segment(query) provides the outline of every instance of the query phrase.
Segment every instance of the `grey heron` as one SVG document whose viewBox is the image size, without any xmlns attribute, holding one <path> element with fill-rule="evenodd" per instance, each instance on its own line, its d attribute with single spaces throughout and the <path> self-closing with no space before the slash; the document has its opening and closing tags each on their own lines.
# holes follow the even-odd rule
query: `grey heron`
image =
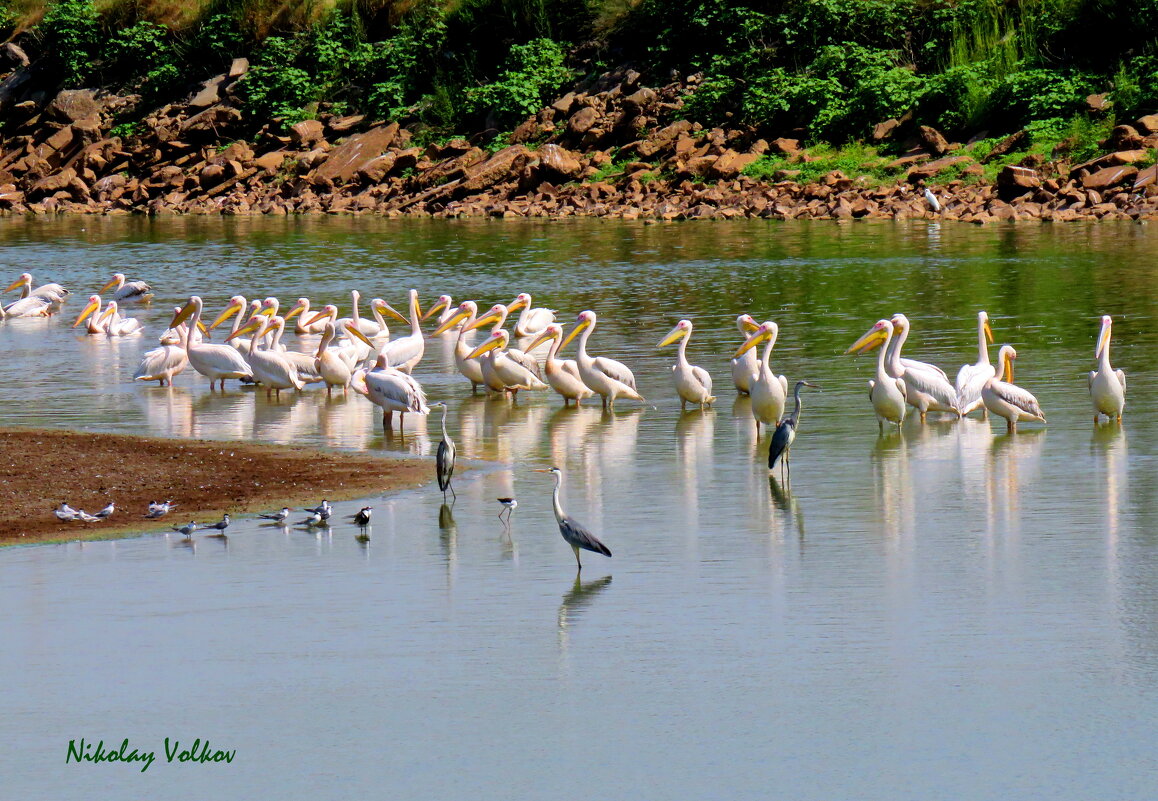
<svg viewBox="0 0 1158 801">
<path fill-rule="evenodd" d="M 432 405 L 432 408 L 442 407 L 442 439 L 438 446 L 436 456 L 436 476 L 439 488 L 443 493 L 445 499 L 446 491 L 450 491 L 455 501 L 456 494 L 451 485 L 452 476 L 454 472 L 456 455 L 456 448 L 454 443 L 447 431 L 446 422 L 448 407 L 445 402 L 439 402 Z"/>
<path fill-rule="evenodd" d="M 803 387 L 819 388 L 814 384 L 801 380 L 795 383 L 794 394 L 794 410 L 779 423 L 773 434 L 770 445 L 768 466 L 770 471 L 774 470 L 777 461 L 782 459 L 782 469 L 790 480 L 790 449 L 795 439 L 801 408 L 800 392 Z"/>
<path fill-rule="evenodd" d="M 582 568 L 579 553 L 580 549 L 588 550 L 611 557 L 613 552 L 581 524 L 566 514 L 560 504 L 559 496 L 562 479 L 562 472 L 557 466 L 546 469 L 535 470 L 537 472 L 550 473 L 555 476 L 556 481 L 553 493 L 553 504 L 555 516 L 563 539 L 571 546 L 575 554 L 578 570 Z"/>
<path fill-rule="evenodd" d="M 517 507 L 518 503 L 516 499 L 512 497 L 502 497 L 496 499 L 503 507 L 498 516 L 500 520 L 503 520 L 505 525 L 509 528 L 510 520 L 510 516 Z M 504 513 L 506 516 L 504 520 Z"/>
</svg>

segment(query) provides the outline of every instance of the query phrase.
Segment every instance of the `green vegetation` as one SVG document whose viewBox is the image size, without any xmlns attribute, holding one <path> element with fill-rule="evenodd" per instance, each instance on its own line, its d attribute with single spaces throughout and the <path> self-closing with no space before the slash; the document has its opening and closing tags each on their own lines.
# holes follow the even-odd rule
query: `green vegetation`
<svg viewBox="0 0 1158 801">
<path fill-rule="evenodd" d="M 1119 120 L 1158 111 L 1158 0 L 572 0 L 37 0 L 0 0 L 0 31 L 9 32 L 65 86 L 97 85 L 139 93 L 152 105 L 177 98 L 239 56 L 249 57 L 252 69 L 235 90 L 255 126 L 273 118 L 285 125 L 315 115 L 319 107 L 401 121 L 431 136 L 485 129 L 510 130 L 575 79 L 626 64 L 642 71 L 650 85 L 666 82 L 670 73 L 701 76 L 682 113 L 707 125 L 750 128 L 759 135 L 790 135 L 808 142 L 846 143 L 864 139 L 876 122 L 906 114 L 961 141 L 983 131 L 997 137 L 1030 125 L 1035 148 L 1068 140 L 1071 157 L 1089 149 L 1089 127 L 1103 125 L 1086 117 L 1086 95 L 1105 91 Z"/>
</svg>

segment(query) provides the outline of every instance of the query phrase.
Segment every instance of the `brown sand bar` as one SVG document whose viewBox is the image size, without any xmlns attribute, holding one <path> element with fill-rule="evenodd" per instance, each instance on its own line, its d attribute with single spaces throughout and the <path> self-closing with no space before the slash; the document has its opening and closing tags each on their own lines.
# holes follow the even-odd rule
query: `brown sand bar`
<svg viewBox="0 0 1158 801">
<path fill-rule="evenodd" d="M 107 538 L 118 534 L 165 529 L 194 520 L 211 524 L 223 513 L 241 514 L 285 506 L 313 505 L 321 499 L 346 500 L 419 485 L 430 480 L 434 468 L 423 460 L 382 458 L 358 452 L 341 452 L 235 442 L 167 439 L 42 429 L 0 428 L 0 546 L 25 543 Z M 118 509 L 110 519 L 94 524 L 60 522 L 52 513 L 61 501 L 94 514 L 112 500 Z M 142 518 L 150 501 L 175 500 L 179 506 L 159 522 Z"/>
</svg>

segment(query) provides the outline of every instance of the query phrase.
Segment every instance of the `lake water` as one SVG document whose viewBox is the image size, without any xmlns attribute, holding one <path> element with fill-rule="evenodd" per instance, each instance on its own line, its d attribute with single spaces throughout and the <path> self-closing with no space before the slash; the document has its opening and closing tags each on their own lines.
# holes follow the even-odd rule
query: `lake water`
<svg viewBox="0 0 1158 801">
<path fill-rule="evenodd" d="M 372 797 L 431 798 L 1139 799 L 1153 796 L 1158 777 L 1153 728 L 1158 717 L 1158 425 L 1158 230 L 1136 225 L 971 227 L 926 225 L 400 222 L 360 219 L 163 221 L 78 219 L 0 225 L 0 281 L 24 271 L 71 286 L 75 296 L 57 319 L 0 323 L 0 423 L 319 445 L 430 457 L 439 426 L 407 418 L 407 437 L 383 437 L 375 409 L 361 397 L 327 399 L 316 389 L 275 402 L 249 389 L 214 393 L 190 370 L 169 390 L 129 381 L 137 362 L 181 301 L 197 291 L 215 313 L 232 293 L 344 304 L 352 287 L 402 305 L 407 288 L 494 304 L 527 290 L 569 323 L 585 307 L 600 313 L 590 348 L 633 366 L 648 404 L 574 410 L 545 394 L 511 403 L 471 396 L 444 343 L 432 341 L 416 374 L 433 400 L 447 400 L 461 459 L 494 461 L 460 477 L 450 513 L 433 487 L 378 499 L 368 543 L 343 524 L 322 535 L 236 520 L 227 540 L 170 536 L 0 550 L 0 714 L 9 735 L 0 798 Z M 910 352 L 949 371 L 976 359 L 976 310 L 988 310 L 997 340 L 1018 347 L 1017 382 L 1037 394 L 1050 422 L 1006 436 L 1003 422 L 907 422 L 901 432 L 880 436 L 864 388 L 875 361 L 839 355 L 877 319 L 903 310 L 913 322 Z M 790 489 L 771 483 L 746 404 L 732 390 L 727 358 L 739 342 L 733 319 L 742 311 L 781 324 L 776 369 L 823 387 L 806 395 Z M 156 291 L 144 337 L 111 343 L 68 328 L 88 297 L 116 270 L 151 281 Z M 1115 316 L 1113 361 L 1130 375 L 1125 426 L 1094 429 L 1086 380 L 1102 313 Z M 714 374 L 719 400 L 713 410 L 681 413 L 667 374 L 675 352 L 654 347 L 682 315 L 696 322 L 689 356 Z M 565 470 L 564 507 L 604 538 L 616 556 L 586 555 L 581 581 L 550 513 L 551 477 L 531 471 L 555 463 Z M 70 738 L 157 750 L 153 766 L 64 764 Z M 238 752 L 232 764 L 165 764 L 164 737 Z M 494 498 L 519 497 L 508 537 Z"/>
</svg>

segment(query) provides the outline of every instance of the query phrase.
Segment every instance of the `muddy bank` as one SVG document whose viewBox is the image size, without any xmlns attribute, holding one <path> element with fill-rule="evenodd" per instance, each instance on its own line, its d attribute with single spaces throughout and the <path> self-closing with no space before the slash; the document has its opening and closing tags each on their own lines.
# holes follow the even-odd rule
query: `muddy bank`
<svg viewBox="0 0 1158 801">
<path fill-rule="evenodd" d="M 380 458 L 359 453 L 331 452 L 244 443 L 162 439 L 35 429 L 0 429 L 0 546 L 33 542 L 107 537 L 121 532 L 163 529 L 190 521 L 216 522 L 223 511 L 236 515 L 289 505 L 349 499 L 415 486 L 429 481 L 434 468 L 425 461 Z M 108 520 L 93 524 L 60 522 L 52 513 L 62 500 L 94 514 L 112 500 L 118 509 Z M 151 501 L 172 499 L 179 506 L 159 522 L 142 518 Z"/>
<path fill-rule="evenodd" d="M 791 130 L 776 138 L 750 129 L 707 128 L 683 117 L 685 99 L 696 87 L 698 75 L 650 88 L 632 69 L 606 73 L 569 92 L 496 139 L 494 130 L 420 146 L 408 129 L 357 115 L 339 116 L 325 111 L 288 129 L 247 118 L 237 91 L 249 65 L 239 58 L 228 72 L 210 79 L 185 99 L 145 113 L 128 134 L 116 121 L 141 114 L 140 98 L 84 89 L 50 92 L 11 79 L 32 67 L 21 67 L 0 86 L 0 109 L 9 117 L 0 146 L 0 214 L 332 214 L 455 217 L 600 217 L 662 220 L 753 218 L 786 219 L 933 218 L 981 223 L 1002 220 L 1148 220 L 1158 218 L 1158 169 L 1150 163 L 1158 143 L 1158 114 L 1115 127 L 1097 158 L 1073 164 L 1063 147 L 1047 160 L 1032 152 L 1007 165 L 1004 160 L 1028 148 L 1028 133 L 1018 131 L 975 158 L 936 129 L 888 119 L 875 127 L 872 142 L 900 155 L 886 167 L 896 183 L 872 179 L 849 168 L 820 175 L 807 167 L 817 161 Z M 941 207 L 934 211 L 923 195 L 930 186 Z"/>
</svg>

